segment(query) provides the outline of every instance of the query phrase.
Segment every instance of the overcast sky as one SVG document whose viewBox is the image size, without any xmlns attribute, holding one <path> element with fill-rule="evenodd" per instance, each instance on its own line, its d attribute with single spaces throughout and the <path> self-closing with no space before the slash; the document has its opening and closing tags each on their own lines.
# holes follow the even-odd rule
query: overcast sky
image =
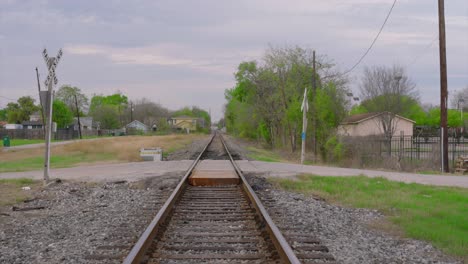
<svg viewBox="0 0 468 264">
<path fill-rule="evenodd" d="M 56 69 L 59 85 L 68 84 L 77 86 L 90 97 L 94 94 L 109 94 L 120 91 L 133 100 L 145 97 L 170 109 L 193 105 L 212 110 L 214 120 L 221 118 L 225 89 L 235 86 L 233 74 L 241 61 L 259 59 L 268 46 L 300 45 L 305 48 L 312 48 L 334 60 L 341 70 L 347 70 L 355 63 L 372 42 L 394 0 L 302 0 L 298 1 L 256 0 L 223 1 L 219 0 L 186 0 L 94 1 L 0 0 L 0 108 L 9 102 L 27 94 L 37 98 L 35 67 L 39 67 L 42 83 L 46 76 L 46 68 L 41 52 L 46 47 L 52 57 L 63 47 L 63 57 Z M 351 74 L 349 88 L 356 94 L 363 66 L 401 64 L 417 85 L 422 103 L 438 104 L 440 99 L 437 9 L 437 0 L 399 0 L 384 30 L 374 47 L 361 64 Z M 449 0 L 445 2 L 446 15 L 448 76 L 449 94 L 468 86 L 468 0 Z"/>
</svg>

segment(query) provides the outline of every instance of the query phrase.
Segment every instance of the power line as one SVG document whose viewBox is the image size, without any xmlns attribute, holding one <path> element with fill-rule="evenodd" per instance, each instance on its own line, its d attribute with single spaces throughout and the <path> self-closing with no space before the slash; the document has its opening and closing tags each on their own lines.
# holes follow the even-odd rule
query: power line
<svg viewBox="0 0 468 264">
<path fill-rule="evenodd" d="M 409 68 L 415 64 L 416 62 L 427 54 L 426 51 L 433 46 L 433 45 L 439 37 L 437 35 L 431 42 L 424 47 L 422 53 L 414 57 L 414 59 L 408 64 L 407 68 Z"/>
<path fill-rule="evenodd" d="M 10 101 L 15 102 L 16 100 L 10 98 L 0 95 L 0 97 Z"/>
<path fill-rule="evenodd" d="M 343 74 L 347 74 L 354 70 L 361 62 L 364 58 L 369 52 L 372 48 L 373 46 L 376 42 L 383 29 L 387 22 L 397 1 L 398 0 L 394 0 L 394 1 L 383 23 L 378 33 L 369 47 L 366 51 L 361 57 L 355 65 L 353 66 L 348 70 L 343 73 Z"/>
</svg>

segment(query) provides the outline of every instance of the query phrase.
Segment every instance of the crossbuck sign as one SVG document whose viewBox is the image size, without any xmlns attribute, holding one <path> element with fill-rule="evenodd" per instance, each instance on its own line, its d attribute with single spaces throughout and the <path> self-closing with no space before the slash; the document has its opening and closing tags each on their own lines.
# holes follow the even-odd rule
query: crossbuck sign
<svg viewBox="0 0 468 264">
<path fill-rule="evenodd" d="M 40 91 L 41 100 L 42 102 L 42 94 L 46 98 L 45 103 L 45 111 L 47 118 L 45 136 L 46 146 L 45 150 L 44 171 L 44 182 L 46 185 L 49 180 L 50 154 L 50 145 L 52 130 L 52 116 L 53 86 L 57 85 L 58 81 L 55 74 L 55 70 L 58 63 L 62 55 L 62 50 L 60 49 L 56 57 L 49 57 L 46 49 L 44 49 L 42 53 L 44 59 L 48 69 L 48 75 L 45 81 L 45 85 L 48 87 L 48 91 Z"/>
<path fill-rule="evenodd" d="M 46 49 L 44 49 L 42 53 L 45 61 L 48 68 L 48 75 L 44 85 L 48 86 L 53 80 L 53 84 L 57 85 L 58 81 L 55 74 L 55 70 L 58 63 L 59 62 L 62 55 L 63 54 L 61 48 L 59 51 L 56 57 L 49 57 Z"/>
</svg>

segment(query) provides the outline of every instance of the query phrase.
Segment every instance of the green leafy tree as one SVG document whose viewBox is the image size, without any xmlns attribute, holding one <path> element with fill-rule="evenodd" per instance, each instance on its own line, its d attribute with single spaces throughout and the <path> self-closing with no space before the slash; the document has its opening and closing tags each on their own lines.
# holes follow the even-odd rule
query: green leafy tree
<svg viewBox="0 0 468 264">
<path fill-rule="evenodd" d="M 429 110 L 425 125 L 430 126 L 436 128 L 440 127 L 440 107 L 434 107 Z M 448 127 L 461 127 L 462 125 L 462 119 L 461 115 L 459 111 L 454 109 L 448 109 L 447 114 L 447 123 Z"/>
<path fill-rule="evenodd" d="M 40 109 L 40 107 L 36 106 L 34 103 L 35 100 L 32 97 L 28 96 L 23 96 L 23 97 L 18 98 L 17 103 L 8 103 L 6 109 L 7 119 L 9 123 L 21 123 L 21 122 L 29 120 L 31 114 Z"/>
<path fill-rule="evenodd" d="M 60 128 L 67 128 L 73 121 L 73 115 L 71 111 L 65 103 L 60 100 L 57 99 L 53 101 L 53 107 L 52 120 L 57 123 L 57 127 Z"/>
<path fill-rule="evenodd" d="M 0 121 L 6 121 L 7 119 L 7 109 L 0 109 Z"/>
<path fill-rule="evenodd" d="M 285 48 L 270 48 L 260 62 L 254 61 L 240 63 L 235 75 L 236 86 L 225 91 L 226 104 L 224 117 L 227 130 L 231 133 L 265 142 L 272 147 L 289 147 L 294 152 L 300 139 L 300 135 L 302 128 L 302 117 L 301 106 L 304 92 L 304 88 L 308 88 L 307 99 L 311 108 L 308 114 L 309 123 L 307 135 L 317 135 L 317 145 L 322 146 L 333 133 L 336 127 L 344 116 L 347 103 L 344 91 L 345 80 L 341 78 L 339 74 L 333 74 L 333 66 L 326 57 L 318 57 L 314 76 L 312 50 L 295 47 L 287 47 Z M 314 78 L 317 88 L 315 92 L 312 88 Z"/>
<path fill-rule="evenodd" d="M 93 117 L 94 121 L 100 122 L 100 127 L 106 129 L 115 129 L 123 126 L 124 117 L 123 114 L 128 106 L 128 100 L 127 96 L 118 93 L 112 95 L 106 96 L 100 95 L 96 95 L 92 97 L 90 106 L 89 111 L 89 115 Z"/>
</svg>

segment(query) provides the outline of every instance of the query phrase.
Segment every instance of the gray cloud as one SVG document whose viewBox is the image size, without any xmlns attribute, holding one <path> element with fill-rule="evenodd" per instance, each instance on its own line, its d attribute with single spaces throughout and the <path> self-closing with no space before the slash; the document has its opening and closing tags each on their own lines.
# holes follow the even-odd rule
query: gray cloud
<svg viewBox="0 0 468 264">
<path fill-rule="evenodd" d="M 64 48 L 64 56 L 57 69 L 60 84 L 69 83 L 80 87 L 88 94 L 110 93 L 120 90 L 133 98 L 147 97 L 172 109 L 186 105 L 198 105 L 206 109 L 211 108 L 216 118 L 220 118 L 224 97 L 224 90 L 235 85 L 233 74 L 241 61 L 260 58 L 269 44 L 279 46 L 296 44 L 315 49 L 321 54 L 326 54 L 335 61 L 340 69 L 344 70 L 352 66 L 372 41 L 391 5 L 392 0 L 337 0 L 321 1 L 299 0 L 292 1 L 260 0 L 219 1 L 215 0 L 187 1 L 153 1 L 147 0 L 131 1 L 61 1 L 57 0 L 21 1 L 0 1 L 0 92 L 2 96 L 15 99 L 23 95 L 35 95 L 37 89 L 34 68 L 39 65 L 42 77 L 46 76 L 45 66 L 41 57 L 41 50 L 46 46 L 52 55 L 60 48 Z M 363 62 L 350 76 L 350 89 L 357 92 L 362 66 L 378 64 L 389 65 L 396 63 L 406 66 L 421 92 L 421 101 L 438 103 L 438 41 L 429 46 L 437 36 L 437 3 L 423 0 L 399 0 L 377 44 Z M 468 86 L 468 3 L 463 0 L 446 1 L 446 8 L 449 85 L 451 91 Z M 0 107 L 5 106 L 8 101 L 0 96 Z"/>
</svg>

